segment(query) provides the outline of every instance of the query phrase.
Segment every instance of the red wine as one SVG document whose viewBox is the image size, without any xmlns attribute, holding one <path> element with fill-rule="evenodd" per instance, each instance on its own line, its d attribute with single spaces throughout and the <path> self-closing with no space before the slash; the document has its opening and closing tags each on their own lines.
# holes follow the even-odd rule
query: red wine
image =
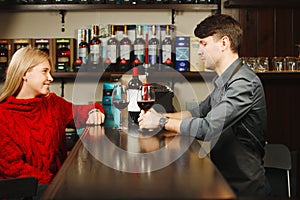
<svg viewBox="0 0 300 200">
<path fill-rule="evenodd" d="M 155 100 L 139 100 L 141 101 L 137 101 L 138 106 L 143 110 L 149 110 L 154 104 Z"/>
<path fill-rule="evenodd" d="M 130 102 L 118 101 L 114 101 L 112 102 L 114 106 L 120 110 L 121 110 L 127 107 L 129 103 Z"/>
</svg>

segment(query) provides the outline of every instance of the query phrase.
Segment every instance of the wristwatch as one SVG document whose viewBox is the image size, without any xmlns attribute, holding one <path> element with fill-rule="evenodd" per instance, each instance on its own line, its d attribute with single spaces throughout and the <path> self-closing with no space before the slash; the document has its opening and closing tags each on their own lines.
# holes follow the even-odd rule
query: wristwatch
<svg viewBox="0 0 300 200">
<path fill-rule="evenodd" d="M 169 118 L 165 116 L 161 117 L 159 120 L 159 124 L 160 128 L 164 128 L 165 124 L 168 122 Z"/>
</svg>

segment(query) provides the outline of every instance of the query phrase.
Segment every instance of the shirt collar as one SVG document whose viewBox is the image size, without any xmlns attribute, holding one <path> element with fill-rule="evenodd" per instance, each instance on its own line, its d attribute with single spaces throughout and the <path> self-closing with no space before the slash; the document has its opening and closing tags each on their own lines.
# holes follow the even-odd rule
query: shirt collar
<svg viewBox="0 0 300 200">
<path fill-rule="evenodd" d="M 236 67 L 242 62 L 240 58 L 238 58 L 219 76 L 217 75 L 214 80 L 214 83 L 215 87 L 220 88 L 222 88 L 229 80 L 230 79 L 233 72 Z"/>
</svg>

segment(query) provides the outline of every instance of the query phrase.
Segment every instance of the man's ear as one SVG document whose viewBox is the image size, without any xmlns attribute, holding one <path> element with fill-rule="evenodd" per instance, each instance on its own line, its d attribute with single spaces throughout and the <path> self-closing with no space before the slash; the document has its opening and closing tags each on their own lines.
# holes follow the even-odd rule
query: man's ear
<svg viewBox="0 0 300 200">
<path fill-rule="evenodd" d="M 230 47 L 230 41 L 228 37 L 229 36 L 223 36 L 220 40 L 220 45 L 221 51 L 223 51 L 228 48 Z"/>
</svg>

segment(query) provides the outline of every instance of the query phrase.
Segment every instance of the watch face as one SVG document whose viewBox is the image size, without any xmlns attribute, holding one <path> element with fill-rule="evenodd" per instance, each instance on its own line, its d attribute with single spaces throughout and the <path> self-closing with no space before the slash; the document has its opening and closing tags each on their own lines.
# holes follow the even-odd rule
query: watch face
<svg viewBox="0 0 300 200">
<path fill-rule="evenodd" d="M 168 119 L 167 117 L 161 117 L 159 121 L 160 126 L 162 127 L 167 123 Z"/>
</svg>

